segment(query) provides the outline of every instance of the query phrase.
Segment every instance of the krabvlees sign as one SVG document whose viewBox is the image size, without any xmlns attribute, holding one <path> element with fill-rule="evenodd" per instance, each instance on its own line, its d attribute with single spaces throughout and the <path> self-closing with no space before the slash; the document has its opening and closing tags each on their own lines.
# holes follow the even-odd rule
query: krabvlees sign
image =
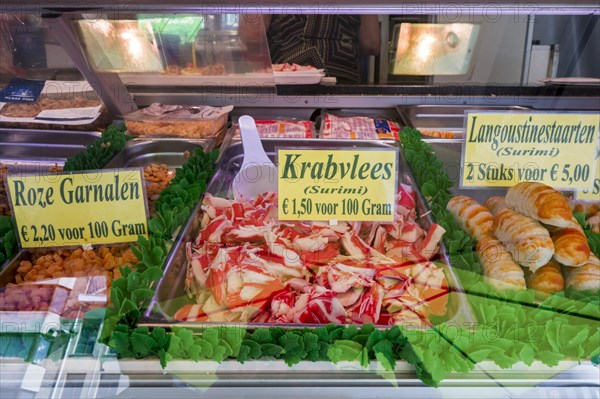
<svg viewBox="0 0 600 399">
<path fill-rule="evenodd" d="M 17 176 L 8 176 L 6 181 L 13 211 L 16 221 L 21 247 L 26 248 L 77 246 L 88 244 L 106 244 L 132 242 L 137 240 L 138 235 L 147 235 L 147 215 L 146 198 L 141 169 L 122 169 L 66 174 L 52 174 Z"/>
<path fill-rule="evenodd" d="M 354 149 L 350 150 L 278 149 L 278 218 L 282 220 L 369 221 L 393 222 L 395 212 L 395 195 L 397 191 L 397 149 L 371 150 Z"/>
<path fill-rule="evenodd" d="M 558 189 L 577 190 L 592 188 L 596 174 L 595 167 L 596 150 L 600 137 L 599 133 L 600 115 L 596 113 L 543 113 L 539 112 L 509 113 L 481 112 L 483 113 L 467 113 L 466 118 L 466 131 L 461 172 L 461 187 L 507 187 L 522 181 L 536 181 L 552 186 Z"/>
</svg>

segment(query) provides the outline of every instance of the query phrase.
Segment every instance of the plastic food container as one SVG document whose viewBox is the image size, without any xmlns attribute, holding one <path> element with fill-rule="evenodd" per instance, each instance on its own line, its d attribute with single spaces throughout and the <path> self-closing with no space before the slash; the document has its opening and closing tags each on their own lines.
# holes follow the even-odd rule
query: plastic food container
<svg viewBox="0 0 600 399">
<path fill-rule="evenodd" d="M 319 137 L 325 139 L 341 139 L 364 140 L 398 140 L 398 135 L 400 130 L 399 123 L 387 119 L 369 116 L 338 114 L 329 112 L 325 112 L 322 117 L 321 126 Z"/>
<path fill-rule="evenodd" d="M 233 106 L 220 107 L 167 105 L 155 103 L 148 107 L 129 114 L 124 117 L 125 123 L 130 134 L 145 137 L 170 137 L 203 138 L 218 136 L 225 128 L 229 113 L 233 108 Z"/>
<path fill-rule="evenodd" d="M 40 81 L 15 78 L 0 93 L 0 126 L 5 128 L 85 131 L 94 131 L 107 126 L 112 122 L 112 118 L 100 99 L 87 82 L 83 81 Z"/>
<path fill-rule="evenodd" d="M 316 136 L 313 122 L 306 120 L 283 119 L 279 120 L 255 120 L 255 121 L 260 138 L 313 138 Z M 240 139 L 240 131 L 238 126 L 234 125 L 234 139 Z"/>
</svg>

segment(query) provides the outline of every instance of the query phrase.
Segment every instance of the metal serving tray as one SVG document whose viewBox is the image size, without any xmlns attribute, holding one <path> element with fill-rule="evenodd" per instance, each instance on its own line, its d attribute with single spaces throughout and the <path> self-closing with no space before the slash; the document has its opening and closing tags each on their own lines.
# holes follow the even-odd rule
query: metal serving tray
<svg viewBox="0 0 600 399">
<path fill-rule="evenodd" d="M 459 105 L 416 105 L 414 106 L 398 106 L 397 110 L 404 125 L 421 130 L 437 130 L 455 133 L 457 139 L 464 139 L 464 115 L 465 111 L 522 111 L 530 108 L 518 106 L 481 106 Z M 448 140 L 450 139 L 438 138 L 422 134 L 422 138 L 434 140 Z"/>
<path fill-rule="evenodd" d="M 68 158 L 84 150 L 85 146 L 102 136 L 99 132 L 63 131 L 43 130 L 26 130 L 4 128 L 0 130 L 0 162 L 6 164 L 10 173 L 46 173 L 50 167 L 57 165 L 62 167 Z"/>
<path fill-rule="evenodd" d="M 214 139 L 194 140 L 168 139 L 157 139 L 141 140 L 135 139 L 128 143 L 125 149 L 118 153 L 104 168 L 144 167 L 153 163 L 165 163 L 170 168 L 176 169 L 186 162 L 184 152 L 200 147 L 207 151 L 211 149 L 214 143 Z M 61 161 L 37 161 L 35 157 L 23 156 L 24 161 L 17 163 L 8 163 L 9 171 L 13 173 L 22 173 L 47 172 L 49 167 L 57 163 L 62 166 L 66 158 Z M 15 272 L 21 260 L 30 260 L 30 252 L 24 249 L 3 264 L 4 268 L 0 274 L 0 288 L 13 281 Z M 40 143 L 36 148 L 52 153 L 55 148 Z M 0 162 L 4 162 L 4 143 L 0 141 L 2 148 Z M 58 140 L 64 140 L 67 135 L 77 135 L 72 132 L 64 132 L 65 136 L 60 136 Z M 93 134 L 89 132 L 82 132 L 84 136 L 99 137 L 99 134 Z M 49 141 L 48 137 L 38 133 L 38 139 Z M 62 132 L 51 131 L 50 134 L 55 135 Z M 84 140 L 80 137 L 74 140 Z M 16 144 L 13 148 L 19 148 Z"/>
<path fill-rule="evenodd" d="M 125 148 L 115 156 L 104 168 L 144 167 L 154 163 L 165 164 L 170 168 L 175 168 L 183 165 L 186 161 L 184 154 L 187 150 L 191 152 L 194 148 L 200 147 L 209 152 L 214 146 L 214 139 L 208 139 L 197 140 L 177 139 L 135 139 L 129 142 Z"/>
<path fill-rule="evenodd" d="M 177 322 L 173 317 L 176 311 L 182 306 L 193 302 L 185 293 L 184 283 L 186 275 L 186 242 L 195 240 L 198 233 L 201 215 L 200 202 L 193 211 L 191 216 L 167 258 L 165 272 L 156 289 L 155 295 L 141 323 L 142 325 L 182 326 L 200 328 L 212 325 L 215 323 L 197 322 Z M 241 143 L 233 143 L 230 147 L 224 150 L 217 166 L 217 171 L 207 188 L 207 192 L 217 196 L 232 198 L 231 184 L 242 162 L 243 156 L 243 151 Z M 474 320 L 468 303 L 464 297 L 456 292 L 461 290 L 458 280 L 450 267 L 446 265 L 444 269 L 451 291 L 448 304 L 448 322 L 458 324 L 472 323 Z M 391 148 L 389 144 L 378 141 L 362 141 L 358 143 L 345 140 L 319 140 L 310 142 L 312 148 Z M 276 147 L 307 147 L 306 140 L 263 139 L 262 143 L 269 157 L 275 161 Z M 433 222 L 425 202 L 422 197 L 418 194 L 418 213 L 422 215 L 419 219 L 423 227 L 428 228 Z M 401 181 L 416 187 L 401 154 L 399 164 Z M 258 323 L 219 323 L 233 326 L 254 327 L 272 326 L 272 324 Z M 313 327 L 318 325 L 298 324 L 281 324 L 280 327 Z"/>
<path fill-rule="evenodd" d="M 32 255 L 29 251 L 25 250 L 20 250 L 18 253 L 4 263 L 4 265 L 0 273 L 0 288 L 4 287 L 10 283 L 14 283 L 16 274 L 21 261 L 32 260 Z"/>
</svg>

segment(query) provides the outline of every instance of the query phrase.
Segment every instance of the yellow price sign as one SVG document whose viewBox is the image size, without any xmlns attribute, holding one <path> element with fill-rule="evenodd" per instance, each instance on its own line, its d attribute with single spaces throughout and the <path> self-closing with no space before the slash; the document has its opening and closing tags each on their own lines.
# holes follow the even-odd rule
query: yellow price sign
<svg viewBox="0 0 600 399">
<path fill-rule="evenodd" d="M 466 133 L 462 156 L 461 187 L 508 187 L 522 181 L 534 181 L 543 183 L 558 189 L 569 190 L 589 189 L 593 186 L 596 173 L 596 149 L 600 140 L 600 113 L 553 113 L 535 112 L 513 113 L 482 112 L 466 114 Z"/>
<path fill-rule="evenodd" d="M 14 176 L 8 176 L 6 180 L 11 204 L 17 225 L 17 231 L 22 248 L 77 246 L 88 244 L 107 244 L 132 242 L 137 240 L 138 235 L 147 236 L 147 211 L 145 191 L 141 168 L 129 169 L 53 174 Z"/>
<path fill-rule="evenodd" d="M 361 149 L 278 149 L 278 218 L 282 220 L 363 221 L 393 222 L 395 213 L 395 197 L 397 190 L 397 149 L 390 148 L 381 150 Z"/>
</svg>

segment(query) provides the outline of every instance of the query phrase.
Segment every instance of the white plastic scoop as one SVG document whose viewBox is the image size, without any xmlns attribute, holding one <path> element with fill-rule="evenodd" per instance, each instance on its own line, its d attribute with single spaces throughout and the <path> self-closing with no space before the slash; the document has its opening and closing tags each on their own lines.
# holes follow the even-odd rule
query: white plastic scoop
<svg viewBox="0 0 600 399">
<path fill-rule="evenodd" d="M 253 118 L 249 116 L 245 115 L 240 117 L 238 122 L 244 151 L 244 158 L 239 172 L 235 177 L 232 185 L 233 195 L 236 200 L 252 200 L 262 193 L 277 191 L 277 168 L 268 157 L 264 150 Z"/>
</svg>

